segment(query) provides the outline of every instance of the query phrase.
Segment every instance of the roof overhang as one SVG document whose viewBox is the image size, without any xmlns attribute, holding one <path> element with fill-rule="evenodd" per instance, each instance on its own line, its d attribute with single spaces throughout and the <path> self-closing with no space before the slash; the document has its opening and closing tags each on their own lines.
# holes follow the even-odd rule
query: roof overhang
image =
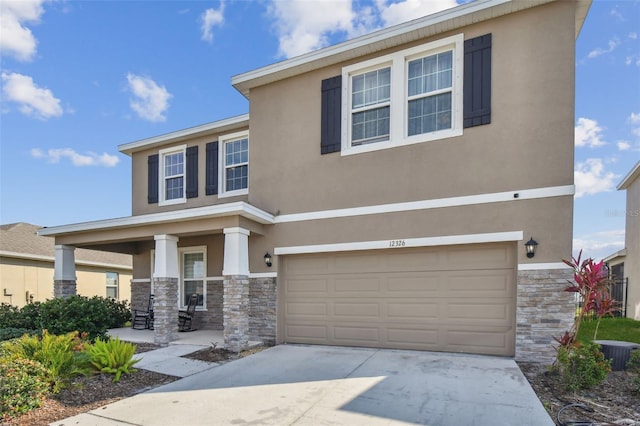
<svg viewBox="0 0 640 426">
<path fill-rule="evenodd" d="M 508 14 L 531 8 L 558 0 L 477 0 L 459 6 L 355 38 L 326 48 L 311 52 L 232 77 L 232 85 L 248 99 L 251 88 L 275 82 L 317 69 L 325 67 L 429 37 Z M 577 38 L 591 4 L 592 0 L 577 0 L 575 23 L 575 37 Z"/>
<path fill-rule="evenodd" d="M 240 216 L 263 225 L 276 223 L 274 215 L 245 202 L 230 203 L 187 209 L 118 218 L 58 226 L 38 229 L 37 234 L 41 236 L 59 236 L 92 231 L 105 231 L 147 225 L 181 222 L 194 220 L 216 218 L 232 216 Z"/>
<path fill-rule="evenodd" d="M 608 263 L 614 260 L 621 259 L 625 257 L 626 255 L 626 249 L 622 249 L 602 259 L 605 263 Z"/>
<path fill-rule="evenodd" d="M 192 138 L 222 133 L 240 129 L 249 126 L 249 113 L 237 116 L 177 131 L 124 144 L 118 146 L 119 151 L 130 156 L 134 153 L 139 151 L 158 147 L 166 144 L 180 142 Z"/>
<path fill-rule="evenodd" d="M 639 160 L 632 169 L 618 185 L 616 190 L 626 190 L 634 181 L 640 177 L 640 162 Z"/>
</svg>

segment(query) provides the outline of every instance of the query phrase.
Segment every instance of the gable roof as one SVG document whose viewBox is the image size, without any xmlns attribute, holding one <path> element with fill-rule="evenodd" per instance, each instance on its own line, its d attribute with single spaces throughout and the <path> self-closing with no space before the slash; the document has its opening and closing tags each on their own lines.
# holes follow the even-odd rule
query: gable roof
<svg viewBox="0 0 640 426">
<path fill-rule="evenodd" d="M 552 2 L 557 0 L 477 0 L 448 9 L 355 38 L 341 43 L 295 57 L 232 77 L 232 85 L 249 100 L 249 89 L 288 78 L 320 68 L 332 65 L 425 38 L 487 20 Z M 575 37 L 577 38 L 591 4 L 591 0 L 578 0 L 575 20 Z"/>
<path fill-rule="evenodd" d="M 637 179 L 640 177 L 640 162 L 639 160 L 636 164 L 622 181 L 618 184 L 617 189 L 617 190 L 621 190 L 626 189 Z"/>
<path fill-rule="evenodd" d="M 0 256 L 6 257 L 30 259 L 34 260 L 53 261 L 55 256 L 55 242 L 54 238 L 45 236 L 37 236 L 36 231 L 42 227 L 35 225 L 21 222 L 0 226 Z M 117 268 L 122 269 L 132 269 L 132 256 L 118 253 L 104 252 L 93 250 L 79 248 L 75 250 L 75 259 L 77 264 Z"/>
</svg>

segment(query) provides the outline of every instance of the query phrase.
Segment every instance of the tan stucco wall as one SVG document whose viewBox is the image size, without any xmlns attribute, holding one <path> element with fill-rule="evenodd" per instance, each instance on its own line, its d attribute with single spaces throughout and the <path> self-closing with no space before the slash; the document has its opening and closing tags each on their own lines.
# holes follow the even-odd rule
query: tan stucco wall
<svg viewBox="0 0 640 426">
<path fill-rule="evenodd" d="M 640 178 L 636 178 L 634 182 L 626 189 L 627 194 L 626 203 L 626 238 L 625 245 L 626 251 L 625 274 L 629 279 L 628 298 L 628 307 L 627 316 L 640 321 Z"/>
<path fill-rule="evenodd" d="M 54 271 L 53 262 L 48 262 L 2 257 L 0 261 L 0 302 L 7 303 L 20 307 L 26 305 L 26 291 L 34 295 L 33 301 L 44 301 L 53 298 L 53 279 Z M 119 300 L 130 300 L 130 282 L 133 273 L 129 270 L 113 269 L 101 269 L 90 267 L 78 266 L 76 273 L 77 279 L 77 293 L 86 297 L 97 296 L 106 297 L 106 272 L 117 272 L 119 276 Z M 4 289 L 13 296 L 4 296 Z"/>
</svg>

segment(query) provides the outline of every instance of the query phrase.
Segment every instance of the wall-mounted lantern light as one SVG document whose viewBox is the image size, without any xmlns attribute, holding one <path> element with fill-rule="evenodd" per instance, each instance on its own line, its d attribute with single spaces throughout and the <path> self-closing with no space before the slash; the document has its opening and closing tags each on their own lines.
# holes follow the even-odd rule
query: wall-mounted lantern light
<svg viewBox="0 0 640 426">
<path fill-rule="evenodd" d="M 535 255 L 536 250 L 538 243 L 532 238 L 531 237 L 529 241 L 525 243 L 526 250 L 526 254 L 528 258 L 533 258 Z"/>
<path fill-rule="evenodd" d="M 269 267 L 273 266 L 272 265 L 272 258 L 268 251 L 267 253 L 266 251 L 266 255 L 265 253 L 264 258 L 265 264 Z"/>
</svg>

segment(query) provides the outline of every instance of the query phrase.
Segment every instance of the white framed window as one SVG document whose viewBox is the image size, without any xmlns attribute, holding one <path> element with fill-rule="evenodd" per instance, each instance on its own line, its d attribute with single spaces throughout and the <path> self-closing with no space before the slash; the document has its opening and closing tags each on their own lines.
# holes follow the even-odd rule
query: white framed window
<svg viewBox="0 0 640 426">
<path fill-rule="evenodd" d="M 186 145 L 164 149 L 159 151 L 160 162 L 159 167 L 159 205 L 166 205 L 177 204 L 186 202 L 186 196 L 185 192 L 186 182 L 185 167 L 186 153 Z"/>
<path fill-rule="evenodd" d="M 249 132 L 239 132 L 223 136 L 219 138 L 221 153 L 219 156 L 219 170 L 220 172 L 218 197 L 225 197 L 248 194 L 249 156 Z"/>
<path fill-rule="evenodd" d="M 463 33 L 352 65 L 343 68 L 342 121 L 347 124 L 342 126 L 342 156 L 462 135 L 463 121 L 462 87 L 463 83 Z"/>
<path fill-rule="evenodd" d="M 180 259 L 179 307 L 186 308 L 191 294 L 197 294 L 198 298 L 197 309 L 206 309 L 206 246 L 201 246 L 197 247 L 187 247 L 179 249 Z"/>
<path fill-rule="evenodd" d="M 115 272 L 106 272 L 106 298 L 112 298 L 117 300 L 119 296 L 119 274 Z"/>
</svg>

